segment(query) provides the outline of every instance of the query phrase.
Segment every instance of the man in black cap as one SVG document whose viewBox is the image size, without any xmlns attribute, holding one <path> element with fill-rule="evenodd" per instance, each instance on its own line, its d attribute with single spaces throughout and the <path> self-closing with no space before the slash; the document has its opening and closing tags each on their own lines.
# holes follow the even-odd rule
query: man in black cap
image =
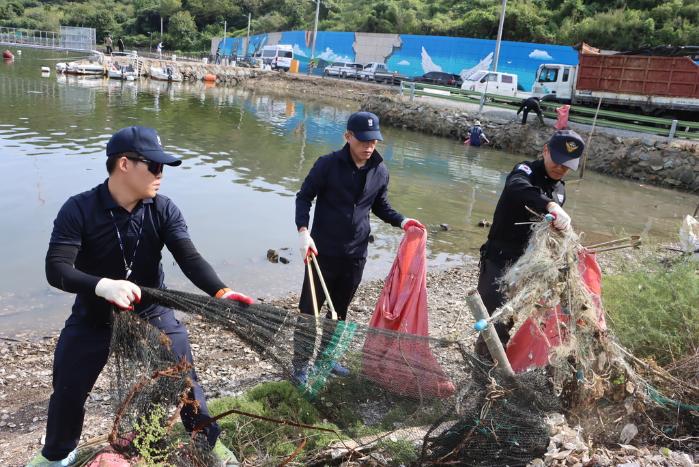
<svg viewBox="0 0 699 467">
<path fill-rule="evenodd" d="M 311 254 L 315 255 L 323 275 L 339 320 L 344 320 L 350 303 L 360 283 L 366 261 L 370 230 L 369 215 L 371 211 L 383 221 L 406 230 L 412 226 L 425 229 L 422 224 L 414 219 L 406 218 L 391 207 L 387 195 L 389 176 L 388 170 L 376 148 L 378 141 L 383 141 L 377 116 L 369 112 L 356 112 L 349 117 L 344 137 L 346 142 L 343 148 L 318 159 L 305 179 L 296 197 L 296 224 L 299 234 L 302 256 L 305 262 Z M 305 384 L 307 373 L 307 359 L 301 355 L 305 352 L 299 338 L 295 339 L 294 378 L 298 383 Z M 309 276 L 305 274 L 299 306 L 301 313 L 313 316 L 314 308 L 309 287 Z M 317 297 L 317 310 L 322 307 L 326 297 L 316 276 L 314 281 Z M 350 372 L 338 363 L 333 364 L 333 374 L 346 377 Z M 311 205 L 315 198 L 316 202 L 312 231 L 308 230 Z M 323 340 L 324 344 L 329 337 L 324 335 Z"/>
<path fill-rule="evenodd" d="M 530 222 L 533 216 L 527 208 L 539 214 L 551 213 L 554 217 L 553 225 L 556 229 L 565 230 L 570 227 L 571 218 L 562 207 L 566 200 L 565 185 L 562 179 L 570 170 L 577 170 L 584 143 L 581 137 L 573 130 L 559 130 L 554 133 L 543 149 L 543 158 L 535 161 L 526 161 L 516 165 L 506 179 L 505 186 L 496 207 L 487 242 L 480 249 L 481 257 L 478 290 L 489 313 L 492 314 L 496 309 L 504 304 L 505 298 L 500 289 L 500 280 L 506 268 L 518 260 L 526 248 L 531 232 Z M 503 344 L 507 343 L 512 323 L 496 323 L 495 327 Z M 482 354 L 487 353 L 483 340 L 479 339 L 477 350 Z"/>
<path fill-rule="evenodd" d="M 530 97 L 524 100 L 523 100 L 517 112 L 517 116 L 523 111 L 522 121 L 522 125 L 526 124 L 528 113 L 531 111 L 535 112 L 538 118 L 542 125 L 546 124 L 545 123 L 543 117 L 542 111 L 540 105 L 540 99 L 537 97 Z"/>
<path fill-rule="evenodd" d="M 164 284 L 161 256 L 162 247 L 167 246 L 184 273 L 198 287 L 210 295 L 250 304 L 253 299 L 229 290 L 197 251 L 191 240 L 182 214 L 170 199 L 158 193 L 165 165 L 178 166 L 182 161 L 164 152 L 157 132 L 150 128 L 135 126 L 118 130 L 106 144 L 108 180 L 92 189 L 72 197 L 61 208 L 55 221 L 46 258 L 46 274 L 50 285 L 77 295 L 71 313 L 62 330 L 55 350 L 53 369 L 53 392 L 49 403 L 45 446 L 27 465 L 34 466 L 65 466 L 74 462 L 82 428 L 86 398 L 107 361 L 110 346 L 112 305 L 135 313 L 168 335 L 174 355 L 193 363 L 187 330 L 174 316 L 173 310 L 141 299 L 140 286 L 162 288 Z M 209 419 L 205 396 L 192 369 L 193 387 L 189 395 L 198 404 L 185 405 L 180 414 L 185 428 L 191 431 L 194 426 Z M 218 439 L 220 428 L 214 423 L 203 430 L 215 456 L 223 463 L 235 461 L 235 456 Z"/>
</svg>

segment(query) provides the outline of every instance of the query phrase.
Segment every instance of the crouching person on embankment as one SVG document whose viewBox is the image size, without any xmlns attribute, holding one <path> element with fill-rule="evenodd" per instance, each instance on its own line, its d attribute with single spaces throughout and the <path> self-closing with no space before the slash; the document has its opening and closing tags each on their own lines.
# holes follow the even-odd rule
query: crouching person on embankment
<svg viewBox="0 0 699 467">
<path fill-rule="evenodd" d="M 229 290 L 198 252 L 190 239 L 185 220 L 176 205 L 167 197 L 157 194 L 163 175 L 164 165 L 179 166 L 181 161 L 163 151 L 158 134 L 153 129 L 136 126 L 117 131 L 106 144 L 108 180 L 92 189 L 72 197 L 61 208 L 55 221 L 46 258 L 46 275 L 50 284 L 64 291 L 77 294 L 71 314 L 62 330 L 54 353 L 53 374 L 53 391 L 49 403 L 45 445 L 28 466 L 66 466 L 74 463 L 83 423 L 85 401 L 107 361 L 110 347 L 112 305 L 134 312 L 167 335 L 176 358 L 193 362 L 187 330 L 175 317 L 172 309 L 141 300 L 141 287 L 163 288 L 164 279 L 161 262 L 161 249 L 166 245 L 182 270 L 195 285 L 208 294 L 249 304 L 253 299 Z M 203 391 L 192 369 L 193 387 L 188 396 L 198 403 L 185 405 L 180 414 L 186 431 L 210 419 Z M 222 464 L 237 462 L 233 453 L 217 440 L 221 429 L 214 422 L 203 431 L 216 457 Z"/>
</svg>

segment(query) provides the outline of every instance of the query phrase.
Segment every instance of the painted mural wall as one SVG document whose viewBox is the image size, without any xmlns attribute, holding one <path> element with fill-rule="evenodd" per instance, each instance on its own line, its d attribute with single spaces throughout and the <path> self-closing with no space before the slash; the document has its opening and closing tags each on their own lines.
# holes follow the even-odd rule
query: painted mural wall
<svg viewBox="0 0 699 467">
<path fill-rule="evenodd" d="M 344 61 L 362 63 L 385 62 L 390 70 L 406 76 L 419 76 L 430 71 L 441 71 L 457 74 L 478 66 L 488 66 L 495 48 L 495 40 L 438 36 L 341 32 L 318 32 L 315 55 L 320 60 L 319 67 L 315 71 L 321 74 L 324 67 L 335 61 Z M 555 63 L 576 65 L 578 61 L 577 51 L 569 46 L 502 41 L 498 69 L 503 72 L 516 73 L 525 89 L 530 90 L 533 83 L 535 72 L 541 63 Z M 300 72 L 307 72 L 311 55 L 312 31 L 288 31 L 251 36 L 246 52 L 246 38 L 227 38 L 224 44 L 219 38 L 212 41 L 212 54 L 219 50 L 223 56 L 252 54 L 265 45 L 287 44 L 293 46 L 296 59 L 300 60 Z"/>
</svg>

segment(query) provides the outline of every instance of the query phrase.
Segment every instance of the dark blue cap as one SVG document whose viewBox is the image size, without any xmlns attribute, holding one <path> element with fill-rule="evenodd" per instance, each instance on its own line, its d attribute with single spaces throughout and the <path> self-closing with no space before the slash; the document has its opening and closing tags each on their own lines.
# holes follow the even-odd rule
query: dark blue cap
<svg viewBox="0 0 699 467">
<path fill-rule="evenodd" d="M 181 164 L 181 160 L 164 152 L 162 146 L 160 138 L 155 129 L 139 126 L 133 126 L 121 129 L 114 134 L 107 143 L 106 152 L 108 157 L 128 152 L 134 152 L 139 154 L 148 160 L 172 166 L 177 166 Z"/>
<path fill-rule="evenodd" d="M 347 124 L 347 130 L 352 132 L 357 139 L 361 141 L 367 141 L 376 140 L 383 141 L 383 138 L 380 132 L 379 119 L 375 114 L 368 112 L 356 112 L 349 117 Z"/>
<path fill-rule="evenodd" d="M 577 170 L 580 158 L 583 152 L 585 144 L 581 136 L 572 130 L 558 130 L 552 136 L 548 142 L 548 147 L 552 160 L 557 163 L 568 167 L 574 170 Z"/>
</svg>

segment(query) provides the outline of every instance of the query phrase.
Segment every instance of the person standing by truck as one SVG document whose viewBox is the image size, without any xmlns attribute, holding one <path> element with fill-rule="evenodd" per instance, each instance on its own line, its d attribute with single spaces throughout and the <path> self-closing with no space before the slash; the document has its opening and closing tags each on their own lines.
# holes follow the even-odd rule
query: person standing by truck
<svg viewBox="0 0 699 467">
<path fill-rule="evenodd" d="M 528 113 L 531 111 L 535 112 L 540 121 L 542 125 L 545 125 L 542 112 L 540 105 L 540 98 L 536 97 L 530 97 L 524 100 L 523 100 L 521 105 L 517 112 L 517 116 L 524 110 L 521 124 L 523 125 L 526 124 Z"/>
</svg>

